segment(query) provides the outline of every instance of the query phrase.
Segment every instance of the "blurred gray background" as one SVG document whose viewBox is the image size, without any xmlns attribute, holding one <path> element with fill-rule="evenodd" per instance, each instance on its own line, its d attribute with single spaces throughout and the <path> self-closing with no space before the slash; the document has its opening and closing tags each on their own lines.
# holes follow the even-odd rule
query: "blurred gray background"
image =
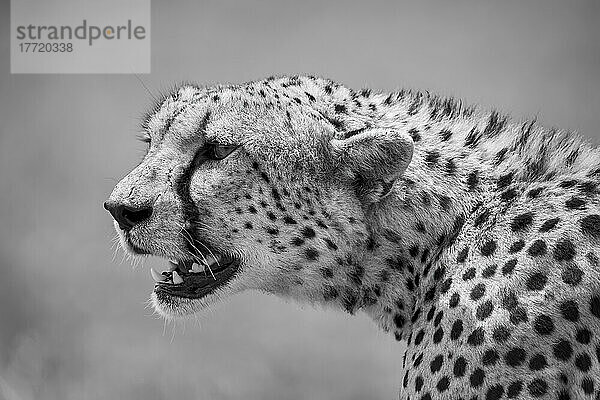
<svg viewBox="0 0 600 400">
<path fill-rule="evenodd" d="M 381 332 L 364 315 L 354 317 L 308 307 L 253 293 L 235 297 L 199 319 L 175 325 L 158 320 L 145 305 L 152 287 L 149 266 L 161 267 L 155 259 L 135 268 L 113 251 L 113 224 L 101 205 L 118 179 L 139 162 L 145 145 L 135 140 L 139 118 L 151 102 L 140 82 L 132 75 L 9 75 L 9 5 L 5 0 L 0 7 L 0 245 L 0 397 L 9 400 L 49 399 L 393 399 L 397 396 L 403 347 Z M 248 81 L 273 74 L 304 73 L 326 76 L 351 86 L 390 90 L 408 86 L 456 96 L 522 117 L 536 116 L 547 125 L 578 130 L 597 144 L 600 134 L 600 1 L 585 1 L 339 1 L 213 1 L 152 2 L 152 74 L 141 77 L 153 91 L 164 90 L 180 80 L 207 83 Z"/>
</svg>

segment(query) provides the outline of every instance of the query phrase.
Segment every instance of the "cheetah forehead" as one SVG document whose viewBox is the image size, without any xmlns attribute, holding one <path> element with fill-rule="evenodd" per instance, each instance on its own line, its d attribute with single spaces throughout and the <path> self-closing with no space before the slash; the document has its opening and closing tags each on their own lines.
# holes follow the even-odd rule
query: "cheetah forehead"
<svg viewBox="0 0 600 400">
<path fill-rule="evenodd" d="M 331 100 L 349 98 L 350 89 L 325 79 L 303 76 L 273 78 L 232 85 L 219 85 L 208 87 L 202 87 L 192 84 L 185 84 L 175 87 L 166 94 L 159 98 L 143 120 L 142 129 L 150 134 L 155 134 L 172 128 L 179 124 L 184 125 L 195 119 L 202 118 L 198 110 L 202 109 L 209 110 L 215 114 L 221 114 L 225 116 L 235 114 L 247 123 L 252 119 L 262 116 L 272 117 L 277 114 L 281 118 L 301 115 L 305 118 L 310 117 L 319 120 L 325 119 L 314 107 L 310 107 L 310 103 L 326 94 L 331 95 Z M 302 105 L 300 98 L 309 99 Z M 243 114 L 244 109 L 250 110 Z"/>
<path fill-rule="evenodd" d="M 270 154 L 271 161 L 294 164 L 301 163 L 306 164 L 317 161 L 328 140 L 339 134 L 332 125 L 316 108 L 306 104 L 299 104 L 298 98 L 301 94 L 305 98 L 314 99 L 326 93 L 329 81 L 303 77 L 295 79 L 287 78 L 269 79 L 239 85 L 219 86 L 205 88 L 187 84 L 174 89 L 154 106 L 144 121 L 142 128 L 148 137 L 161 139 L 168 135 L 182 139 L 186 142 L 202 140 L 224 144 L 244 145 L 245 149 L 252 153 Z M 208 117 L 208 123 L 204 123 Z"/>
</svg>

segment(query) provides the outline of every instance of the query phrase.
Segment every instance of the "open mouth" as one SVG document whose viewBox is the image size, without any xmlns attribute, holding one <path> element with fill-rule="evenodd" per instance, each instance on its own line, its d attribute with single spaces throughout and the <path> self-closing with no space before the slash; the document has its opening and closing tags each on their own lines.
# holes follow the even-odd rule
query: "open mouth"
<svg viewBox="0 0 600 400">
<path fill-rule="evenodd" d="M 218 254 L 214 256 L 208 255 L 199 262 L 176 260 L 169 261 L 169 270 L 159 273 L 151 268 L 151 274 L 155 282 L 154 291 L 158 294 L 165 294 L 178 297 L 192 298 L 196 299 L 204 297 L 230 281 L 235 275 L 239 268 L 239 261 L 233 258 L 224 256 Z"/>
</svg>

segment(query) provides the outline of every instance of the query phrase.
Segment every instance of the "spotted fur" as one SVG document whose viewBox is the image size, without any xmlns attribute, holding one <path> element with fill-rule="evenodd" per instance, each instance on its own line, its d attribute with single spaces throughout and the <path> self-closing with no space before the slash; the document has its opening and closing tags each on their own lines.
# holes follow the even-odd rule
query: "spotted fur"
<svg viewBox="0 0 600 400">
<path fill-rule="evenodd" d="M 381 328 L 408 345 L 403 355 L 399 345 L 397 357 L 402 357 L 400 399 L 600 399 L 600 212 L 599 201 L 600 153 L 572 133 L 544 128 L 534 121 L 514 121 L 500 113 L 483 111 L 454 100 L 414 91 L 375 93 L 369 90 L 355 91 L 328 80 L 305 76 L 293 76 L 211 88 L 184 85 L 163 98 L 147 116 L 143 129 L 151 143 L 143 162 L 116 186 L 111 199 L 136 205 L 153 204 L 153 216 L 123 237 L 127 247 L 155 255 L 182 258 L 190 251 L 181 227 L 190 225 L 193 240 L 241 259 L 242 268 L 231 282 L 201 300 L 153 296 L 156 308 L 165 315 L 182 315 L 200 310 L 218 299 L 249 288 L 339 308 L 349 313 L 367 312 Z M 195 155 L 208 141 L 239 146 L 228 158 L 217 162 L 194 163 Z"/>
</svg>

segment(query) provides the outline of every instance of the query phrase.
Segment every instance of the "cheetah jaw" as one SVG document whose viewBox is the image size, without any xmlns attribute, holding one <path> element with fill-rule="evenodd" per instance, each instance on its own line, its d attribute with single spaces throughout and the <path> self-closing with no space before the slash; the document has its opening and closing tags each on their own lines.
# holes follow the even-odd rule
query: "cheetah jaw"
<svg viewBox="0 0 600 400">
<path fill-rule="evenodd" d="M 152 277 L 155 282 L 154 292 L 176 297 L 181 297 L 195 299 L 201 298 L 211 293 L 231 280 L 235 275 L 239 268 L 239 261 L 234 258 L 221 255 L 208 255 L 198 263 L 188 260 L 169 260 L 169 270 L 159 273 L 152 269 L 150 271 Z"/>
</svg>

